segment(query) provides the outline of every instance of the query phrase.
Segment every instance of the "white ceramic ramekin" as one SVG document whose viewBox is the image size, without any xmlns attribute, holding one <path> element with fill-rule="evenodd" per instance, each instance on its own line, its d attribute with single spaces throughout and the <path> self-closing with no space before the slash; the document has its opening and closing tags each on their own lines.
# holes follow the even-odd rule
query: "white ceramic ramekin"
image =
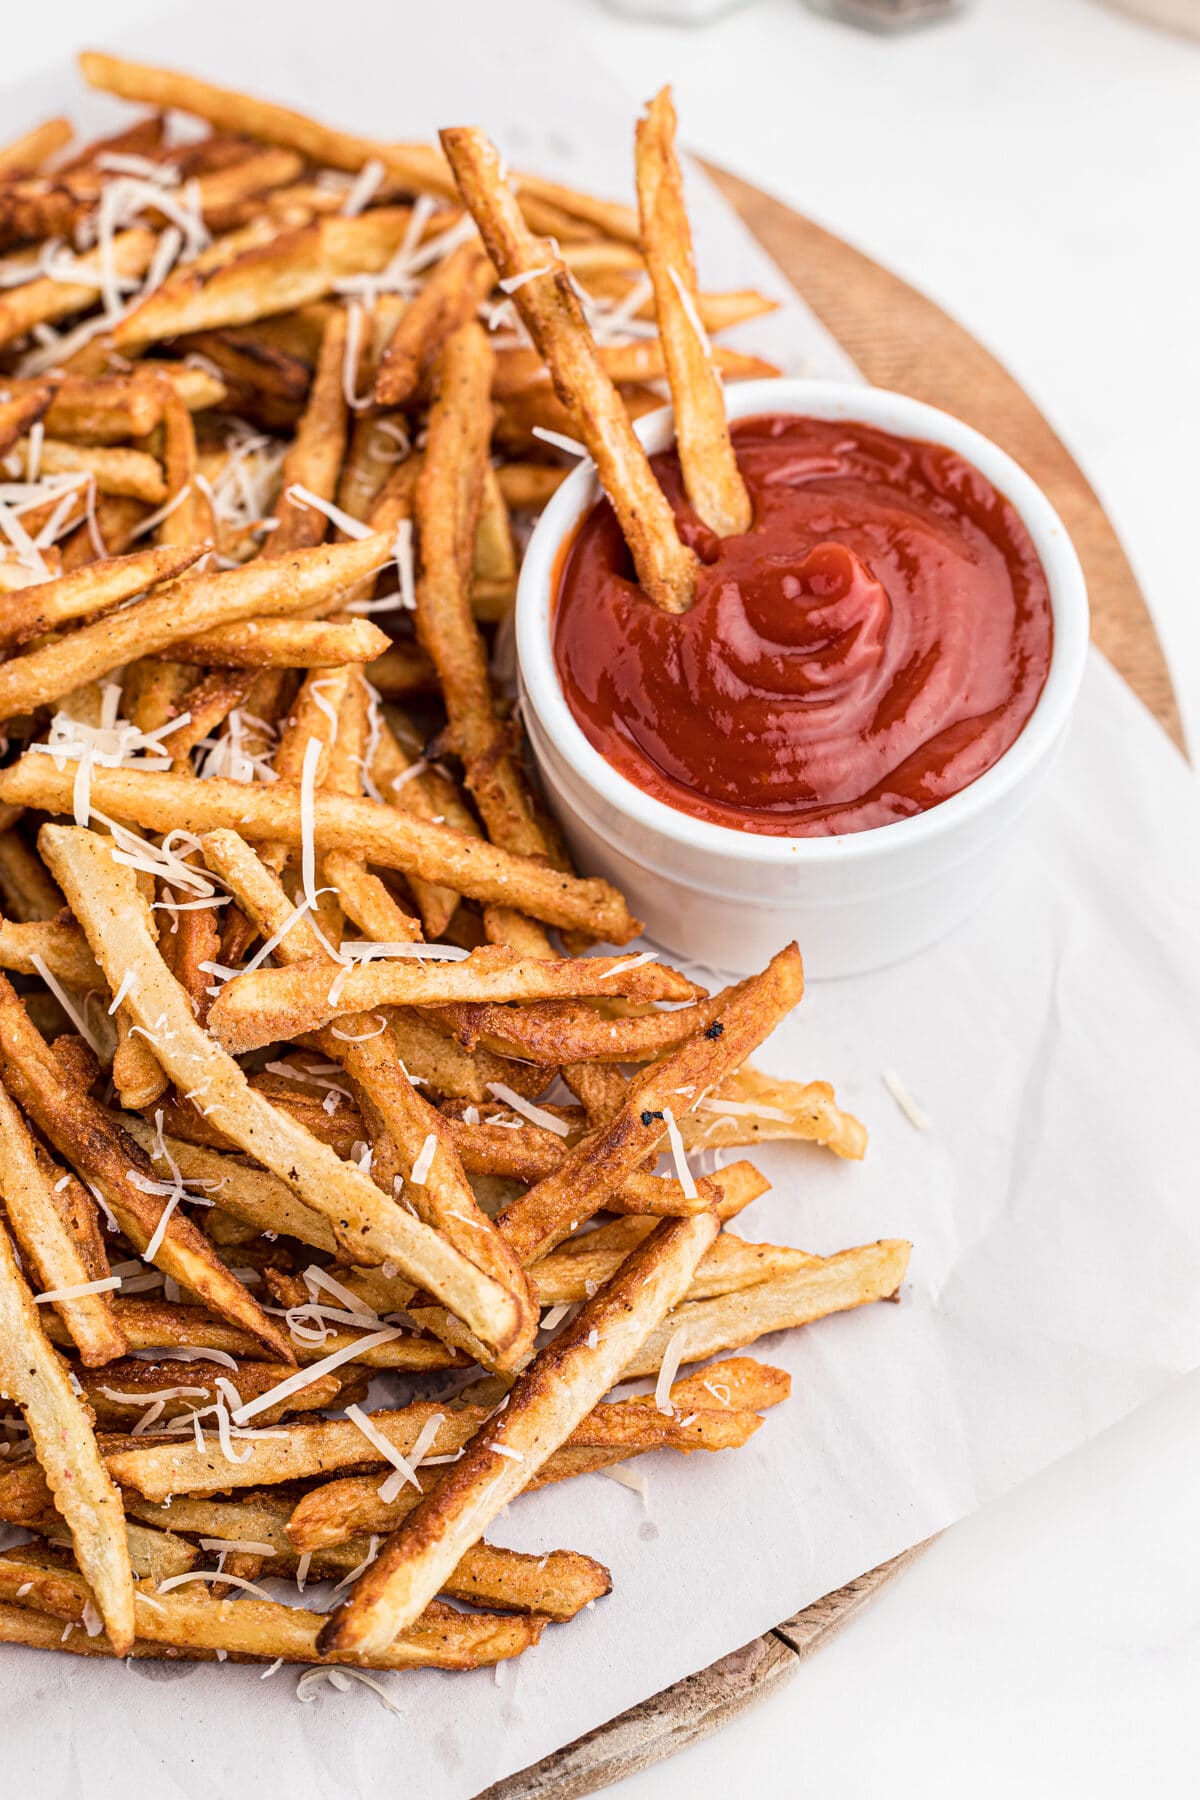
<svg viewBox="0 0 1200 1800">
<path fill-rule="evenodd" d="M 551 638 L 553 584 L 560 551 L 600 491 L 590 462 L 569 475 L 544 511 L 525 553 L 516 609 L 517 657 L 525 723 L 552 807 L 582 871 L 603 875 L 620 887 L 651 939 L 676 955 L 737 973 L 757 969 L 790 938 L 798 940 L 810 979 L 852 974 L 902 959 L 938 940 L 970 911 L 994 882 L 1012 827 L 1047 771 L 1066 731 L 1083 672 L 1088 638 L 1088 606 L 1083 572 L 1064 526 L 1042 491 L 1004 451 L 950 415 L 899 394 L 852 384 L 783 378 L 736 384 L 726 395 L 731 418 L 777 413 L 864 422 L 896 434 L 946 446 L 968 459 L 1017 507 L 1047 574 L 1055 629 L 1049 676 L 1034 711 L 1010 749 L 974 783 L 927 812 L 859 833 L 817 837 L 764 836 L 702 821 L 654 799 L 613 769 L 589 743 L 566 703 L 555 669 Z M 638 421 L 638 434 L 652 453 L 672 442 L 673 414 L 666 408 Z"/>
</svg>

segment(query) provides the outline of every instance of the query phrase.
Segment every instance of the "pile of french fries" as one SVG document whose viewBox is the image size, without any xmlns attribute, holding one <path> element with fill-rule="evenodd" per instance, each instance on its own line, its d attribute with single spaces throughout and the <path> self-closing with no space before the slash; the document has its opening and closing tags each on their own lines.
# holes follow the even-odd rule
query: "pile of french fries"
<svg viewBox="0 0 1200 1800">
<path fill-rule="evenodd" d="M 521 536 L 571 464 L 569 438 L 594 456 L 651 605 L 687 606 L 696 569 L 630 425 L 671 384 L 688 496 L 714 531 L 745 530 L 749 507 L 725 429 L 720 380 L 764 371 L 758 359 L 711 347 L 706 334 L 766 309 L 758 294 L 703 294 L 697 286 L 666 92 L 637 132 L 638 213 L 503 167 L 479 131 L 446 131 L 442 148 L 375 142 L 181 75 L 87 54 L 88 82 L 149 109 L 115 137 L 77 149 L 57 119 L 0 152 L 0 714 L 7 740 L 0 805 L 0 1520 L 26 1535 L 0 1554 L 0 1639 L 87 1655 L 251 1660 L 367 1670 L 474 1668 L 514 1657 L 610 1590 L 609 1572 L 580 1549 L 520 1555 L 487 1535 L 524 1490 L 616 1469 L 651 1451 L 736 1450 L 789 1391 L 785 1373 L 736 1352 L 771 1333 L 898 1293 L 909 1245 L 885 1240 L 825 1257 L 746 1239 L 730 1227 L 768 1183 L 728 1148 L 790 1138 L 856 1159 L 866 1135 L 825 1084 L 772 1080 L 748 1059 L 802 996 L 801 956 L 790 945 L 758 976 L 712 992 L 647 952 L 597 953 L 639 932 L 618 891 L 575 873 L 530 781 L 502 672 Z M 200 123 L 172 138 L 168 110 Z"/>
</svg>

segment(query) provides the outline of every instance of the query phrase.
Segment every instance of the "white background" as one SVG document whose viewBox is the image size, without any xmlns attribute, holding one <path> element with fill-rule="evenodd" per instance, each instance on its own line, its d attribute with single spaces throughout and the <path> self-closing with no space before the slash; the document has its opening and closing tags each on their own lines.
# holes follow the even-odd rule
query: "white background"
<svg viewBox="0 0 1200 1800">
<path fill-rule="evenodd" d="M 703 30 L 632 24 L 580 0 L 571 10 L 594 52 L 640 97 L 671 78 L 689 143 L 825 222 L 929 292 L 994 349 L 1035 396 L 1089 474 L 1125 539 L 1169 654 L 1191 740 L 1200 746 L 1200 602 L 1194 570 L 1200 345 L 1195 325 L 1200 259 L 1196 230 L 1200 49 L 1135 26 L 1086 0 L 977 0 L 961 21 L 889 43 L 816 19 L 795 0 L 762 0 Z M 633 1800 L 720 1792 L 857 1797 L 884 1783 L 891 1797 L 1193 1795 L 1200 1646 L 1200 1563 L 1194 1543 L 1200 1508 L 1200 1377 L 1191 1379 L 1012 1496 L 946 1534 L 890 1592 L 805 1667 L 785 1691 L 714 1739 L 624 1785 Z M 159 9 L 147 0 L 60 0 L 51 8 L 17 7 L 5 6 L 5 80 Z M 296 0 L 297 29 L 328 29 L 337 9 Z M 1127 1069 L 1113 1070 L 1114 1097 L 1136 1080 L 1136 1046 Z M 396 0 L 398 35 L 411 0 Z"/>
</svg>

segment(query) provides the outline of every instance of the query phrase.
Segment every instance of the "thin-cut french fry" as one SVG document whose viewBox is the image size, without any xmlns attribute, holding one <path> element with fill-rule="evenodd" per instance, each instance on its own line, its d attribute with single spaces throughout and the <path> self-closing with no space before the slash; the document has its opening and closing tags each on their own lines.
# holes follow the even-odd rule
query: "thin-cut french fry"
<svg viewBox="0 0 1200 1800">
<path fill-rule="evenodd" d="M 17 923 L 0 918 L 0 967 L 24 974 L 38 973 L 35 958 L 40 958 L 63 985 L 79 993 L 104 992 L 104 979 L 87 946 L 86 940 L 76 926 L 56 919 L 28 921 Z"/>
<path fill-rule="evenodd" d="M 566 468 L 534 463 L 511 462 L 501 466 L 496 472 L 498 484 L 506 505 L 513 511 L 538 512 L 549 502 L 570 471 Z"/>
<path fill-rule="evenodd" d="M 548 241 L 533 239 L 502 176 L 497 152 L 479 130 L 464 128 L 441 132 L 441 140 L 463 199 L 502 278 L 516 284 L 512 295 L 525 324 L 549 368 L 560 400 L 571 414 L 597 466 L 600 479 L 615 508 L 642 586 L 651 600 L 667 611 L 686 611 L 695 592 L 696 558 L 679 539 L 671 509 L 659 488 L 613 384 L 601 367 L 593 340 L 565 266 Z"/>
<path fill-rule="evenodd" d="M 70 143 L 74 130 L 68 120 L 61 117 L 55 117 L 47 120 L 0 148 L 0 174 L 31 174 Z"/>
<path fill-rule="evenodd" d="M 292 1374 L 290 1365 L 245 1361 L 234 1371 L 213 1361 L 159 1362 L 132 1359 L 113 1363 L 81 1379 L 83 1390 L 99 1425 L 105 1432 L 128 1432 L 161 1401 L 153 1428 L 162 1431 L 170 1420 L 202 1411 L 220 1400 L 235 1406 L 257 1398 Z M 319 1378 L 257 1415 L 257 1423 L 265 1428 L 289 1413 L 340 1407 L 364 1399 L 368 1376 L 361 1366 L 350 1364 Z"/>
<path fill-rule="evenodd" d="M 382 270 L 402 240 L 409 220 L 408 208 L 392 207 L 353 218 L 328 218 L 295 231 L 285 232 L 251 248 L 209 273 L 188 264 L 128 312 L 112 331 L 112 342 L 123 351 L 196 331 L 243 325 L 271 314 L 285 312 L 327 296 L 344 277 Z"/>
<path fill-rule="evenodd" d="M 64 1089 L 62 1072 L 9 983 L 0 976 L 0 1072 L 9 1091 L 47 1139 L 102 1197 L 139 1253 L 158 1235 L 161 1239 L 153 1259 L 168 1275 L 202 1297 L 214 1312 L 235 1322 L 281 1359 L 293 1360 L 289 1342 L 238 1280 L 215 1255 L 204 1236 L 178 1208 L 171 1210 L 164 1230 L 161 1223 L 170 1187 L 155 1178 L 152 1166 L 129 1136 L 113 1125 L 87 1093 Z"/>
<path fill-rule="evenodd" d="M 186 1082 L 208 1107 L 219 1108 L 221 1128 L 334 1223 L 341 1241 L 363 1262 L 395 1260 L 414 1283 L 437 1295 L 485 1342 L 502 1351 L 516 1335 L 519 1315 L 510 1294 L 416 1218 L 385 1200 L 362 1171 L 345 1163 L 252 1090 L 239 1066 L 198 1026 L 186 996 L 165 967 L 149 930 L 148 915 L 130 871 L 116 864 L 105 840 L 80 828 L 45 826 L 42 845 L 97 956 L 114 988 L 128 969 L 137 976 L 123 1004 L 149 1034 L 158 1058 L 182 1090 Z"/>
<path fill-rule="evenodd" d="M 317 854 L 343 848 L 374 864 L 413 873 L 489 904 L 510 905 L 549 924 L 581 929 L 613 943 L 626 943 L 642 929 L 614 888 L 601 879 L 572 877 L 454 830 L 407 815 L 373 801 L 316 792 L 313 804 L 313 830 Z M 281 782 L 267 788 L 214 778 L 199 782 L 185 776 L 96 767 L 90 784 L 95 808 L 145 828 L 168 831 L 180 825 L 198 833 L 230 827 L 253 842 L 281 841 L 299 847 L 304 837 L 299 787 Z M 73 803 L 73 770 L 57 771 L 52 757 L 29 753 L 0 774 L 0 800 L 70 814 Z M 307 553 L 317 557 L 359 547 L 347 544 Z"/>
<path fill-rule="evenodd" d="M 156 458 L 142 451 L 121 448 L 80 446 L 49 438 L 42 443 L 39 454 L 42 474 L 81 473 L 94 478 L 97 493 L 135 498 L 155 507 L 167 499 L 167 488 L 161 467 Z M 28 440 L 21 439 L 13 449 L 26 463 L 31 452 Z"/>
<path fill-rule="evenodd" d="M 42 383 L 7 395 L 0 403 L 0 455 L 7 454 L 29 429 L 45 415 L 50 405 L 53 394 L 52 386 Z"/>
<path fill-rule="evenodd" d="M 752 1244 L 732 1234 L 723 1231 L 697 1269 L 685 1301 L 704 1300 L 743 1289 L 808 1268 L 816 1259 L 799 1250 L 770 1244 Z M 583 1302 L 595 1288 L 611 1277 L 628 1250 L 622 1246 L 595 1248 L 588 1256 L 580 1251 L 570 1255 L 561 1250 L 535 1265 L 530 1273 L 540 1307 Z M 592 1233 L 580 1241 L 585 1246 Z"/>
<path fill-rule="evenodd" d="M 268 540 L 263 555 L 272 561 L 294 550 L 319 544 L 324 537 L 328 522 L 325 514 L 291 495 L 295 485 L 328 502 L 333 500 L 346 448 L 348 412 L 344 374 L 347 338 L 347 312 L 335 307 L 329 313 L 305 409 L 281 472 L 281 499 L 277 507 L 278 525 Z M 380 654 L 387 644 L 371 653 Z"/>
<path fill-rule="evenodd" d="M 526 1267 L 546 1254 L 604 1202 L 604 1195 L 653 1151 L 666 1133 L 665 1111 L 684 1116 L 694 1105 L 701 1091 L 737 1067 L 799 1001 L 803 991 L 803 968 L 795 944 L 777 954 L 765 971 L 735 988 L 720 1018 L 631 1081 L 624 1104 L 605 1125 L 585 1138 L 555 1171 L 504 1210 L 499 1225 Z"/>
<path fill-rule="evenodd" d="M 626 1260 L 615 1276 L 516 1381 L 503 1414 L 488 1419 L 434 1493 L 426 1497 L 388 1542 L 320 1632 L 322 1650 L 365 1653 L 387 1642 L 419 1616 L 465 1551 L 598 1402 L 648 1334 L 688 1289 L 697 1264 L 721 1228 L 711 1211 L 693 1218 L 663 1222 Z"/>
<path fill-rule="evenodd" d="M 199 545 L 191 547 L 153 547 L 95 562 L 48 582 L 40 582 L 6 598 L 0 622 L 0 644 L 13 645 L 74 619 L 98 613 L 129 600 L 149 588 L 182 575 L 204 552 Z"/>
<path fill-rule="evenodd" d="M 0 667 L 0 713 L 7 717 L 36 708 L 85 683 L 107 674 L 134 656 L 148 656 L 216 626 L 265 614 L 295 612 L 317 603 L 386 562 L 391 549 L 382 538 L 374 538 L 294 553 L 285 564 L 258 564 L 230 571 L 181 578 L 119 612 L 83 626 L 60 641 L 17 657 Z"/>
<path fill-rule="evenodd" d="M 698 294 L 690 231 L 683 199 L 682 176 L 675 150 L 676 120 L 669 87 L 659 91 L 637 126 L 637 179 L 642 244 L 653 289 L 666 370 L 674 407 L 676 440 L 686 491 L 699 517 L 721 537 L 748 531 L 752 516 L 751 500 L 737 465 L 727 422 L 723 394 L 696 310 Z"/>
<path fill-rule="evenodd" d="M 712 1299 L 690 1300 L 675 1309 L 647 1339 L 624 1367 L 625 1378 L 652 1375 L 659 1369 L 671 1339 L 682 1333 L 683 1362 L 698 1361 L 719 1351 L 741 1347 L 770 1332 L 799 1327 L 822 1317 L 895 1296 L 907 1270 L 911 1244 L 902 1240 L 884 1240 L 847 1250 L 828 1258 L 814 1259 L 807 1268 Z"/>
<path fill-rule="evenodd" d="M 635 384 L 664 379 L 668 371 L 662 338 L 642 338 L 626 343 L 597 346 L 597 354 L 603 371 L 618 385 Z M 519 347 L 497 351 L 492 391 L 496 399 L 508 398 L 550 378 L 536 351 Z M 780 375 L 780 368 L 766 360 L 722 345 L 711 346 L 711 365 L 726 379 L 756 379 Z M 539 476 L 554 472 L 535 465 L 510 465 L 497 471 L 506 493 L 514 485 L 519 493 L 523 482 L 530 480 L 522 469 L 536 469 Z M 519 503 L 509 498 L 510 506 Z"/>
<path fill-rule="evenodd" d="M 719 1016 L 729 997 L 729 989 L 677 1011 L 611 1019 L 582 1003 L 559 999 L 524 1006 L 519 1010 L 489 1002 L 458 1003 L 440 1010 L 438 1016 L 469 1050 L 482 1041 L 496 1053 L 559 1067 L 574 1062 L 629 1063 L 644 1061 L 673 1049 Z"/>
<path fill-rule="evenodd" d="M 149 266 L 157 241 L 155 232 L 140 227 L 116 234 L 104 253 L 98 249 L 76 259 L 65 255 L 63 274 L 45 275 L 8 290 L 0 298 L 0 344 L 6 344 L 31 332 L 35 326 L 68 317 L 93 305 L 105 279 L 103 258 L 107 255 L 113 273 L 119 277 L 141 277 Z"/>
<path fill-rule="evenodd" d="M 134 1633 L 133 1585 L 120 1498 L 100 1458 L 85 1408 L 72 1391 L 66 1366 L 44 1335 L 33 1299 L 17 1266 L 6 1230 L 0 1225 L 0 1386 L 24 1413 L 50 1495 L 69 1528 L 80 1565 L 90 1583 L 113 1646 L 119 1653 L 130 1646 Z"/>
<path fill-rule="evenodd" d="M 198 1584 L 162 1591 L 147 1583 L 131 1587 L 131 1605 L 140 1639 L 194 1652 L 201 1650 L 273 1660 L 392 1669 L 420 1668 L 467 1669 L 485 1666 L 518 1654 L 537 1642 L 545 1621 L 537 1617 L 463 1613 L 435 1604 L 412 1627 L 372 1657 L 319 1654 L 315 1643 L 324 1615 L 248 1595 L 232 1608 Z M 82 1622 L 91 1593 L 83 1576 L 65 1568 L 47 1570 L 17 1550 L 0 1555 L 0 1596 L 15 1597 L 19 1588 L 28 1584 L 28 1599 L 59 1619 Z"/>
<path fill-rule="evenodd" d="M 471 318 L 493 282 L 495 275 L 477 238 L 461 245 L 440 263 L 418 295 L 403 312 L 383 352 L 373 388 L 376 402 L 381 405 L 403 407 L 412 401 L 427 376 L 439 346 L 452 332 Z"/>
<path fill-rule="evenodd" d="M 63 1175 L 47 1158 L 44 1166 L 22 1117 L 5 1089 L 0 1085 L 0 1190 L 9 1229 L 41 1291 L 65 1293 L 66 1297 L 54 1303 L 86 1366 L 98 1366 L 124 1354 L 127 1343 L 114 1318 L 110 1292 L 89 1290 L 109 1275 L 107 1263 L 97 1268 L 92 1252 L 94 1241 L 94 1205 L 76 1182 L 59 1187 Z"/>
<path fill-rule="evenodd" d="M 337 668 L 347 664 L 365 664 L 381 654 L 389 643 L 385 634 L 368 619 L 356 619 L 341 623 L 270 618 L 245 620 L 173 644 L 166 655 L 185 657 L 189 663 L 204 663 L 233 668 Z"/>
<path fill-rule="evenodd" d="M 289 969 L 259 970 L 235 977 L 222 991 L 210 1013 L 213 1032 L 236 1054 L 275 1040 L 320 1028 L 342 1013 L 367 1011 L 376 1006 L 439 1006 L 461 998 L 506 1001 L 539 1000 L 557 995 L 623 996 L 635 1000 L 678 1000 L 694 997 L 696 986 L 664 965 L 626 957 L 523 960 L 498 945 L 473 951 L 465 960 L 445 962 L 406 957 L 354 967 L 331 984 L 328 969 L 320 963 L 298 964 Z"/>
</svg>

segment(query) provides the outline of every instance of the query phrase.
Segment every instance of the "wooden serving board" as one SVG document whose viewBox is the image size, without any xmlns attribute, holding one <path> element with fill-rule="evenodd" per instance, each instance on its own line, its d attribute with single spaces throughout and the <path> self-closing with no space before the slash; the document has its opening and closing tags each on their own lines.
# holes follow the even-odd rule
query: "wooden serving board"
<svg viewBox="0 0 1200 1800">
<path fill-rule="evenodd" d="M 1029 397 L 999 362 L 941 308 L 845 242 L 754 187 L 710 164 L 707 173 L 872 385 L 901 391 L 963 418 L 1005 448 L 1042 486 L 1066 523 L 1078 551 L 1088 583 L 1093 639 L 1181 749 L 1185 746 L 1170 675 L 1143 596 L 1116 533 L 1085 476 Z M 917 1546 L 825 1597 L 757 1639 L 489 1789 L 476 1800 L 573 1800 L 608 1786 L 707 1736 L 791 1678 L 802 1661 L 873 1600 L 925 1547 Z"/>
</svg>

